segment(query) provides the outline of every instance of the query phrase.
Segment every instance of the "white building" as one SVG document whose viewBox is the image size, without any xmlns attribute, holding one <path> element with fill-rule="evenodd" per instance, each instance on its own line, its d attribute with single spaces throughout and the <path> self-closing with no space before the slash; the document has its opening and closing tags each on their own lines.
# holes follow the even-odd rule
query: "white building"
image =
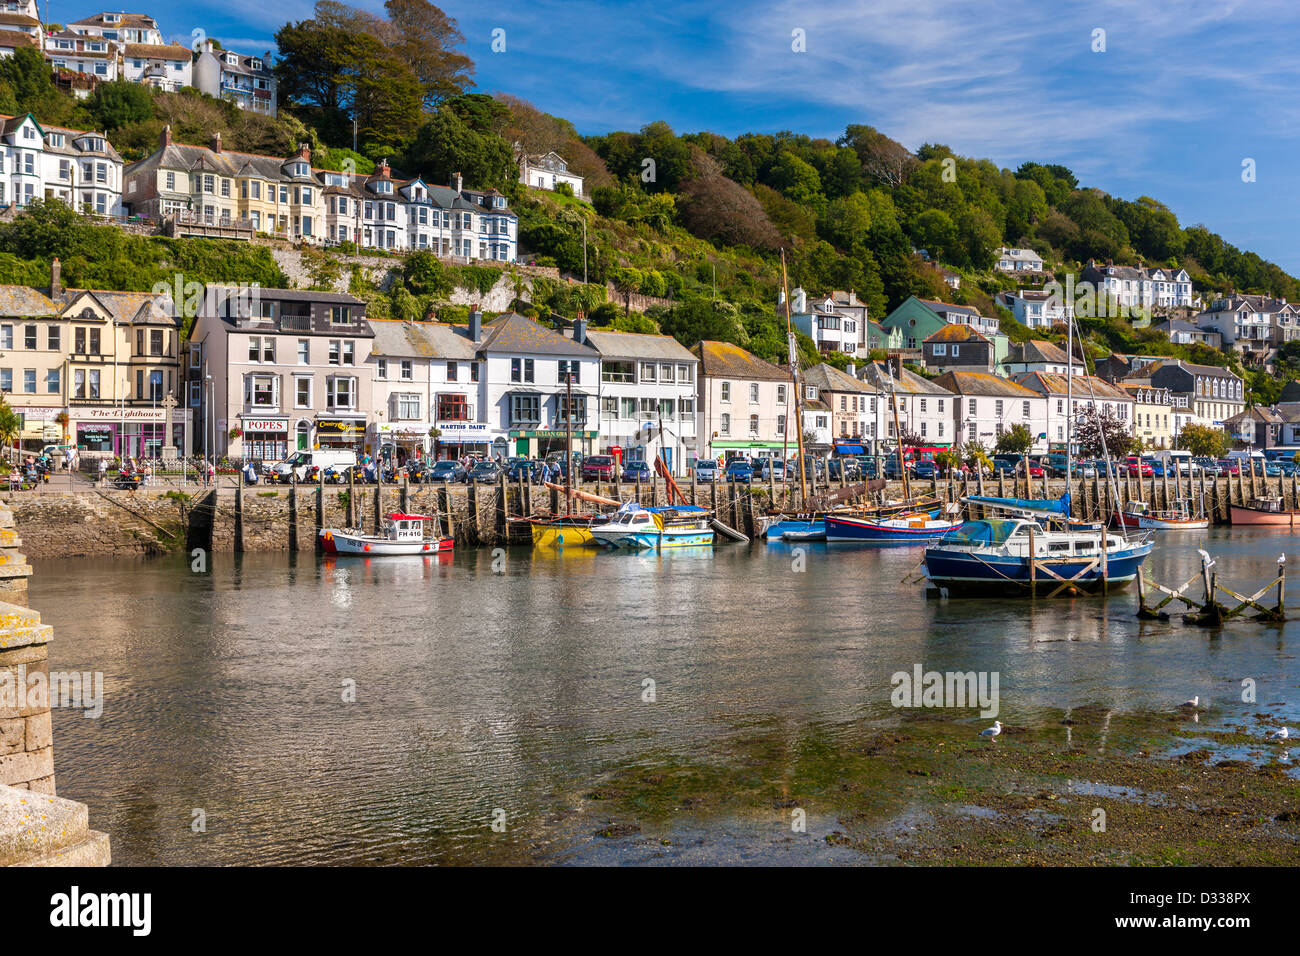
<svg viewBox="0 0 1300 956">
<path fill-rule="evenodd" d="M 113 218 L 121 218 L 123 213 L 121 197 L 123 161 L 102 133 L 41 126 L 30 114 L 6 118 L 0 126 L 0 205 L 26 205 L 36 198 L 57 198 L 75 209 Z"/>
<path fill-rule="evenodd" d="M 21 47 L 29 47 L 39 50 L 43 49 L 44 33 L 36 0 L 3 0 L 0 4 L 0 57 L 12 56 L 15 50 Z"/>
<path fill-rule="evenodd" d="M 503 436 L 502 430 L 493 431 L 480 417 L 482 391 L 486 385 L 479 374 L 482 366 L 467 327 L 430 322 L 371 320 L 374 337 L 367 363 L 372 366 L 373 402 L 366 443 L 376 449 L 391 445 L 401 461 L 414 454 L 458 457 L 465 453 L 488 454 L 493 440 Z"/>
<path fill-rule="evenodd" d="M 939 376 L 935 383 L 954 393 L 953 418 L 957 440 L 962 443 L 978 443 L 991 450 L 999 438 L 1017 424 L 1026 426 L 1034 440 L 1032 452 L 1038 455 L 1048 451 L 1048 424 L 1047 399 L 1029 388 L 994 375 L 976 372 L 951 371 Z"/>
<path fill-rule="evenodd" d="M 651 462 L 661 454 L 674 475 L 684 475 L 688 462 L 698 454 L 696 410 L 699 359 L 671 336 L 587 330 L 585 320 L 576 321 L 572 333 L 574 340 L 593 347 L 600 353 L 599 417 L 600 451 L 607 454 L 619 447 L 624 462 L 640 460 Z"/>
<path fill-rule="evenodd" d="M 894 412 L 897 407 L 898 425 L 903 434 L 919 437 L 925 445 L 951 445 L 961 440 L 953 425 L 953 407 L 956 397 L 941 384 L 942 379 L 932 381 L 905 368 L 899 362 L 893 365 L 877 362 L 866 366 L 863 379 L 878 390 L 880 401 L 871 403 L 874 429 L 880 440 L 892 446 L 896 438 Z"/>
<path fill-rule="evenodd" d="M 791 324 L 811 338 L 821 353 L 836 351 L 855 357 L 864 357 L 868 354 L 867 333 L 867 305 L 857 300 L 856 294 L 837 291 L 825 296 L 810 299 L 802 288 L 795 288 L 790 295 Z M 785 306 L 783 292 L 779 292 L 777 303 L 778 318 L 784 318 Z"/>
<path fill-rule="evenodd" d="M 1093 376 L 1075 376 L 1072 382 L 1063 374 L 1036 371 L 1017 374 L 1013 381 L 1043 396 L 1046 400 L 1046 431 L 1049 444 L 1063 444 L 1069 435 L 1075 434 L 1083 420 L 1093 411 L 1105 418 L 1115 418 L 1128 429 L 1133 429 L 1135 403 L 1133 395 L 1125 389 Z M 1071 413 L 1074 418 L 1073 430 L 1069 429 Z"/>
<path fill-rule="evenodd" d="M 1066 324 L 1073 314 L 1073 303 L 1067 301 L 1062 297 L 1055 297 L 1043 290 L 1021 290 L 1013 294 L 1007 293 L 1003 298 L 1017 320 L 1032 329 L 1049 329 L 1054 326 Z"/>
<path fill-rule="evenodd" d="M 1100 265 L 1091 260 L 1081 274 L 1081 280 L 1093 284 L 1099 303 L 1112 298 L 1124 307 L 1146 309 L 1198 305 L 1199 301 L 1194 295 L 1191 279 L 1186 270 L 1120 266 L 1110 264 Z"/>
<path fill-rule="evenodd" d="M 1268 361 L 1276 347 L 1295 338 L 1300 332 L 1300 310 L 1284 299 L 1274 299 L 1264 295 L 1235 294 L 1213 300 L 1208 308 L 1194 317 L 1194 322 L 1199 329 L 1220 334 L 1222 345 L 1237 351 L 1247 362 L 1260 363 Z"/>
<path fill-rule="evenodd" d="M 45 56 L 55 70 L 79 75 L 87 81 L 73 87 L 75 95 L 82 98 L 88 95 L 96 82 L 111 82 L 120 79 L 118 47 L 115 41 L 96 35 L 80 34 L 69 29 L 46 36 L 45 44 Z"/>
<path fill-rule="evenodd" d="M 193 85 L 203 93 L 230 101 L 242 109 L 275 117 L 278 109 L 278 88 L 276 78 L 266 57 L 241 54 L 233 51 L 216 49 L 210 40 L 206 42 L 193 67 Z"/>
<path fill-rule="evenodd" d="M 119 49 L 127 44 L 137 44 L 160 45 L 164 43 L 163 37 L 156 21 L 147 15 L 121 12 L 103 12 L 68 24 L 68 32 L 84 36 L 102 38 L 112 42 Z"/>
<path fill-rule="evenodd" d="M 1044 272 L 1044 263 L 1042 257 L 1033 250 L 1026 248 L 1015 248 L 1001 247 L 998 251 L 997 261 L 994 266 L 996 270 L 1010 273 L 1025 272 Z"/>
<path fill-rule="evenodd" d="M 1068 373 L 1077 376 L 1085 374 L 1086 370 L 1083 360 L 1077 357 L 1075 362 L 1071 363 L 1065 351 L 1054 343 L 1042 340 L 1030 340 L 1026 342 L 1013 344 L 1002 364 L 1003 371 L 1008 377 L 1027 372 L 1042 372 L 1055 375 L 1063 375 Z"/>
<path fill-rule="evenodd" d="M 583 186 L 585 178 L 569 171 L 565 160 L 556 153 L 552 151 L 540 156 L 529 156 L 520 152 L 517 155 L 520 168 L 520 182 L 532 187 L 554 191 L 559 185 L 566 184 L 572 188 L 574 196 L 584 197 Z"/>
<path fill-rule="evenodd" d="M 159 45 L 128 43 L 123 46 L 121 61 L 123 79 L 153 87 L 162 91 L 175 92 L 192 85 L 192 57 L 189 48 L 175 44 L 163 44 Z"/>
</svg>

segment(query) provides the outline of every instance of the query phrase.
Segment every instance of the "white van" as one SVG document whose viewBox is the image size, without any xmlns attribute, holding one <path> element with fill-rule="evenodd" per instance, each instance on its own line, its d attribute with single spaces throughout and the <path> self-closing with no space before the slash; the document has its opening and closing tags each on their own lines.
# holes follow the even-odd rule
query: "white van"
<svg viewBox="0 0 1300 956">
<path fill-rule="evenodd" d="M 1201 466 L 1195 462 L 1190 451 L 1186 450 L 1163 450 L 1155 453 L 1153 457 L 1162 464 L 1165 474 L 1172 476 L 1199 476 L 1202 470 Z"/>
<path fill-rule="evenodd" d="M 316 466 L 323 470 L 330 467 L 340 469 L 357 465 L 357 457 L 355 451 L 330 449 L 326 450 L 298 451 L 286 459 L 271 466 L 267 471 L 281 480 L 288 480 L 291 473 L 300 481 L 304 479 L 309 469 Z"/>
</svg>

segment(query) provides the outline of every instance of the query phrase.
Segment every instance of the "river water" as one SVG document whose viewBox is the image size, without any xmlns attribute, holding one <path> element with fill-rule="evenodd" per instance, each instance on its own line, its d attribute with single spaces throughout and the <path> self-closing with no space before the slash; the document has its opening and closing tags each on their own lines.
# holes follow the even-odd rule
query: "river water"
<svg viewBox="0 0 1300 956">
<path fill-rule="evenodd" d="M 109 833 L 118 864 L 641 862 L 653 857 L 642 844 L 595 836 L 581 799 L 610 769 L 701 761 L 758 725 L 798 739 L 813 729 L 827 747 L 853 722 L 892 719 L 891 674 L 914 669 L 998 672 L 1001 721 L 1022 725 L 1059 721 L 1062 708 L 1094 706 L 1119 713 L 1164 712 L 1195 693 L 1215 701 L 1213 721 L 1248 725 L 1259 710 L 1300 722 L 1300 670 L 1288 646 L 1300 625 L 1239 624 L 1217 636 L 1176 622 L 1138 622 L 1135 595 L 1030 601 L 927 601 L 919 584 L 902 584 L 921 556 L 916 549 L 760 544 L 654 556 L 512 549 L 503 560 L 473 549 L 445 558 L 324 561 L 310 555 L 215 555 L 207 573 L 193 573 L 188 558 L 41 561 L 31 582 L 30 601 L 55 628 L 51 668 L 104 673 L 104 711 L 96 720 L 62 708 L 54 716 L 58 793 L 90 804 L 92 825 Z M 1148 565 L 1162 583 L 1179 584 L 1198 568 L 1197 545 L 1216 555 L 1221 581 L 1251 591 L 1274 575 L 1279 553 L 1300 554 L 1300 540 L 1285 534 L 1223 530 L 1161 540 Z M 794 850 L 747 821 L 692 815 L 687 807 L 674 824 L 679 862 L 837 862 L 853 855 L 822 844 Z M 951 712 L 954 734 L 964 739 L 990 722 L 967 710 Z M 1259 703 L 1240 703 L 1242 679 L 1257 680 Z"/>
</svg>

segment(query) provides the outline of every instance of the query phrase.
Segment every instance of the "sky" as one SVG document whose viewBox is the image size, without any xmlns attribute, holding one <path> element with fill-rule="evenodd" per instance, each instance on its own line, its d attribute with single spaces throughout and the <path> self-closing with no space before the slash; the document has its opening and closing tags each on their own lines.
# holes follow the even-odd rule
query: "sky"
<svg viewBox="0 0 1300 956">
<path fill-rule="evenodd" d="M 480 92 L 512 92 L 592 135 L 664 120 L 679 132 L 710 131 L 724 135 L 788 130 L 834 140 L 852 123 L 868 123 L 912 149 L 930 142 L 1013 169 L 1025 161 L 1065 164 L 1087 185 L 1130 199 L 1149 194 L 1169 206 L 1184 225 L 1202 223 L 1242 249 L 1250 249 L 1300 276 L 1300 246 L 1295 241 L 1300 184 L 1300 56 L 1300 4 L 1292 0 L 1001 0 L 997 3 L 914 0 L 791 2 L 787 0 L 671 0 L 608 2 L 593 0 L 445 0 L 439 5 L 460 24 Z M 274 50 L 273 34 L 285 21 L 309 18 L 313 0 L 190 0 L 149 0 L 165 36 L 188 39 L 197 28 L 242 52 Z M 67 22 L 101 9 L 53 0 L 50 19 Z M 354 5 L 382 13 L 381 0 L 361 0 Z"/>
</svg>

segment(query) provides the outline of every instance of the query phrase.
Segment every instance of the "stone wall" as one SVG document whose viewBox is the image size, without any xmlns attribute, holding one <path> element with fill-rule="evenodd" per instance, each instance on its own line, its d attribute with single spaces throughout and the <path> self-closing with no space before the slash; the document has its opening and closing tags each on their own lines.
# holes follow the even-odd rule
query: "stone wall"
<svg viewBox="0 0 1300 956">
<path fill-rule="evenodd" d="M 9 506 L 26 541 L 25 552 L 29 557 L 38 558 L 153 554 L 179 547 L 190 522 L 194 501 L 151 490 L 127 491 L 95 491 L 62 493 L 19 493 L 11 496 Z M 187 494 L 197 494 L 192 486 Z"/>
</svg>

